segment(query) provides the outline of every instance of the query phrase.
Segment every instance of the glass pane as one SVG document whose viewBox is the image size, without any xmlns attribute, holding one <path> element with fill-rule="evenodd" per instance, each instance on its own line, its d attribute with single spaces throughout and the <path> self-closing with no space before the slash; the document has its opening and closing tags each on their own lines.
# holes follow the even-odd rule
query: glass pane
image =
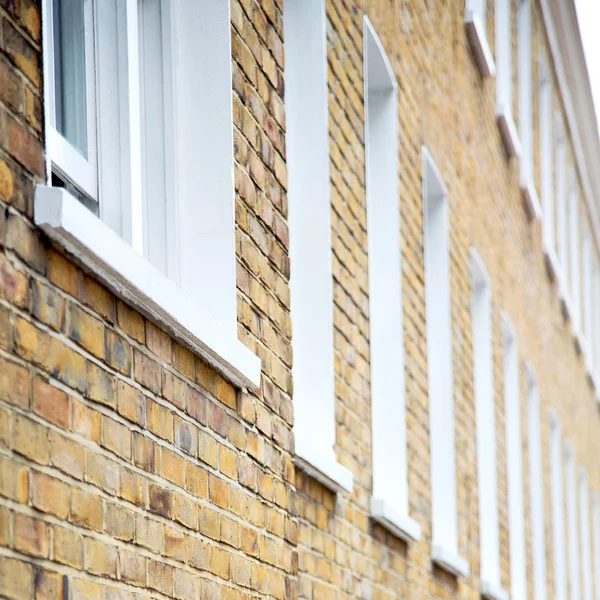
<svg viewBox="0 0 600 600">
<path fill-rule="evenodd" d="M 86 83 L 85 31 L 84 0 L 54 0 L 53 10 L 55 96 L 56 128 L 84 157 L 88 158 Z"/>
</svg>

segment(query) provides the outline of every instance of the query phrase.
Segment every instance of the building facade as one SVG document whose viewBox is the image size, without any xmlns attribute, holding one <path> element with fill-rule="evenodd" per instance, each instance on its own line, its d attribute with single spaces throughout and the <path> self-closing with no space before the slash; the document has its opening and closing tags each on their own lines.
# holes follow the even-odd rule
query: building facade
<svg viewBox="0 0 600 600">
<path fill-rule="evenodd" d="M 390 598 L 600 599 L 600 184 L 598 131 L 573 0 L 79 0 L 0 0 L 0 596 L 12 599 L 385 599 Z"/>
</svg>

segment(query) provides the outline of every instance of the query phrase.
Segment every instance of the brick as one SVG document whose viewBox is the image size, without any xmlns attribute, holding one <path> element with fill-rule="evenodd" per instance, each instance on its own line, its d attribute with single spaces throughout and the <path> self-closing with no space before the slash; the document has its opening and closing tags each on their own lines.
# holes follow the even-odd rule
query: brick
<svg viewBox="0 0 600 600">
<path fill-rule="evenodd" d="M 244 557 L 233 555 L 232 554 L 230 567 L 231 571 L 230 575 L 231 577 L 231 581 L 237 584 L 246 587 L 250 587 L 251 581 L 251 575 L 250 562 Z"/>
<path fill-rule="evenodd" d="M 84 538 L 84 566 L 85 570 L 93 574 L 106 576 L 112 578 L 116 578 L 117 574 L 117 548 L 113 546 L 92 538 Z"/>
<path fill-rule="evenodd" d="M 82 445 L 59 434 L 53 431 L 49 431 L 50 462 L 51 464 L 67 474 L 79 480 L 83 480 L 85 468 L 85 452 Z"/>
<path fill-rule="evenodd" d="M 62 290 L 74 297 L 78 297 L 83 286 L 83 275 L 80 269 L 62 255 L 52 250 L 48 252 L 48 277 L 51 283 L 55 285 Z"/>
<path fill-rule="evenodd" d="M 24 88 L 22 80 L 16 73 L 5 61 L 0 61 L 0 100 L 9 106 L 13 110 L 18 113 L 23 111 Z M 1 195 L 6 198 L 10 197 L 10 192 Z"/>
<path fill-rule="evenodd" d="M 29 404 L 29 374 L 26 368 L 13 362 L 8 361 L 0 357 L 0 399 L 23 408 L 28 408 Z"/>
<path fill-rule="evenodd" d="M 149 507 L 151 511 L 167 518 L 171 517 L 172 511 L 172 494 L 169 489 L 158 484 L 150 483 L 148 488 L 149 498 Z"/>
<path fill-rule="evenodd" d="M 197 600 L 198 596 L 198 590 L 200 583 L 200 579 L 198 575 L 180 569 L 175 570 L 174 583 L 174 597 L 181 600 Z"/>
<path fill-rule="evenodd" d="M 219 514 L 212 509 L 206 506 L 198 506 L 198 530 L 201 534 L 217 541 L 220 537 L 220 533 Z"/>
<path fill-rule="evenodd" d="M 162 376 L 162 392 L 163 396 L 181 410 L 185 410 L 188 403 L 188 399 L 192 391 L 189 385 L 171 373 L 169 372 L 163 371 Z"/>
<path fill-rule="evenodd" d="M 120 328 L 130 337 L 143 344 L 145 341 L 145 329 L 144 320 L 142 316 L 130 307 L 119 300 L 117 303 L 117 321 Z"/>
<path fill-rule="evenodd" d="M 0 447 L 8 448 L 10 440 L 10 416 L 7 410 L 0 409 Z"/>
<path fill-rule="evenodd" d="M 11 315 L 10 311 L 6 308 L 0 305 L 0 348 L 7 350 L 12 347 L 13 334 L 12 330 Z M 1 238 L 0 241 L 1 244 Z"/>
<path fill-rule="evenodd" d="M 25 417 L 16 414 L 13 422 L 12 449 L 16 452 L 42 465 L 48 464 L 50 455 L 49 453 L 48 430 L 47 428 Z"/>
<path fill-rule="evenodd" d="M 219 471 L 231 479 L 237 479 L 238 463 L 236 452 L 224 446 L 220 446 L 219 451 Z"/>
<path fill-rule="evenodd" d="M 139 433 L 135 432 L 133 434 L 133 446 L 134 462 L 136 466 L 152 473 L 157 473 L 160 465 L 160 451 L 158 446 L 150 439 Z"/>
<path fill-rule="evenodd" d="M 71 600 L 105 600 L 104 590 L 104 586 L 85 579 L 76 579 L 72 581 L 71 592 L 72 593 Z"/>
<path fill-rule="evenodd" d="M 28 223 L 25 219 L 11 212 L 8 217 L 7 227 L 6 246 L 14 251 L 28 266 L 42 274 L 46 274 L 46 253 L 36 231 Z"/>
<path fill-rule="evenodd" d="M 86 452 L 86 481 L 96 485 L 111 495 L 116 495 L 120 487 L 120 471 L 118 463 L 101 455 L 97 454 L 92 451 Z"/>
<path fill-rule="evenodd" d="M 90 277 L 84 277 L 81 296 L 83 303 L 97 313 L 107 321 L 111 323 L 116 323 L 116 301 L 114 295 L 110 292 L 102 285 Z"/>
<path fill-rule="evenodd" d="M 208 434 L 200 430 L 198 433 L 198 458 L 213 468 L 217 468 L 218 446 L 217 442 Z"/>
<path fill-rule="evenodd" d="M 220 538 L 222 542 L 226 544 L 234 547 L 239 549 L 239 527 L 238 523 L 228 517 L 222 516 L 221 519 L 221 525 Z"/>
<path fill-rule="evenodd" d="M 21 504 L 27 504 L 29 497 L 29 472 L 27 467 L 18 464 L 6 457 L 0 456 L 0 495 L 15 501 Z"/>
<path fill-rule="evenodd" d="M 0 506 L 0 546 L 4 546 L 9 547 L 11 540 L 11 530 L 10 532 L 11 515 L 8 508 L 4 506 Z"/>
<path fill-rule="evenodd" d="M 63 324 L 65 312 L 65 302 L 63 297 L 54 289 L 34 279 L 31 286 L 32 292 L 32 310 L 33 314 L 36 318 L 57 331 L 61 330 Z"/>
<path fill-rule="evenodd" d="M 146 425 L 148 429 L 159 437 L 168 441 L 173 442 L 173 414 L 170 410 L 148 398 L 146 401 Z"/>
<path fill-rule="evenodd" d="M 213 547 L 211 553 L 211 559 L 210 568 L 211 572 L 225 580 L 229 580 L 230 576 L 230 556 L 228 552 L 217 547 Z"/>
<path fill-rule="evenodd" d="M 73 397 L 71 400 L 71 428 L 73 432 L 78 434 L 91 441 L 99 443 L 101 436 L 101 416 L 99 412 L 90 408 Z"/>
<path fill-rule="evenodd" d="M 196 364 L 196 373 L 197 381 L 205 390 L 211 394 L 216 395 L 217 391 L 217 376 L 214 369 L 201 360 L 197 359 Z"/>
<path fill-rule="evenodd" d="M 83 544 L 82 535 L 64 527 L 56 526 L 52 526 L 53 552 L 53 557 L 55 561 L 73 567 L 77 569 L 81 569 L 83 564 Z"/>
<path fill-rule="evenodd" d="M 102 522 L 103 524 L 101 497 L 98 494 L 75 487 L 71 489 L 71 501 L 70 520 L 73 524 L 100 532 L 102 531 Z"/>
<path fill-rule="evenodd" d="M 162 476 L 173 483 L 181 487 L 185 487 L 185 480 L 186 462 L 184 458 L 174 452 L 163 447 L 162 454 Z"/>
<path fill-rule="evenodd" d="M 174 423 L 175 429 L 175 443 L 178 448 L 191 455 L 196 456 L 198 447 L 197 436 L 197 430 L 195 426 L 175 415 Z"/>
<path fill-rule="evenodd" d="M 259 551 L 258 540 L 258 536 L 257 532 L 249 527 L 242 525 L 240 528 L 240 546 L 243 553 L 251 556 L 258 557 Z"/>
<path fill-rule="evenodd" d="M 114 538 L 126 541 L 133 541 L 135 532 L 135 528 L 134 513 L 130 510 L 113 502 L 104 500 L 104 530 L 106 534 Z"/>
<path fill-rule="evenodd" d="M 64 598 L 65 593 L 68 589 L 67 576 L 59 573 L 48 571 L 44 569 L 37 569 L 35 573 L 35 600 L 53 600 L 59 598 Z"/>
<path fill-rule="evenodd" d="M 152 559 L 148 559 L 148 579 L 147 583 L 148 587 L 167 595 L 172 596 L 173 591 L 174 575 L 173 567 L 170 566 Z"/>
<path fill-rule="evenodd" d="M 32 565 L 4 556 L 0 560 L 0 589 L 5 596 L 12 600 L 29 600 L 33 597 L 34 585 L 34 574 Z"/>
<path fill-rule="evenodd" d="M 209 473 L 209 494 L 211 501 L 222 508 L 228 508 L 228 495 L 229 487 L 226 481 Z"/>
<path fill-rule="evenodd" d="M 35 377 L 33 384 L 33 411 L 41 417 L 63 429 L 67 429 L 69 425 L 69 401 L 66 393 L 47 382 L 39 377 Z"/>
<path fill-rule="evenodd" d="M 149 350 L 155 354 L 159 359 L 170 365 L 172 358 L 171 338 L 164 332 L 151 322 L 147 321 L 146 324 L 146 344 Z"/>
<path fill-rule="evenodd" d="M 6 122 L 6 126 L 8 145 L 8 150 L 14 158 L 33 174 L 39 177 L 43 177 L 44 173 L 44 164 L 43 147 L 39 139 L 20 123 L 7 115 Z"/>
<path fill-rule="evenodd" d="M 52 367 L 51 372 L 52 376 L 61 381 L 70 387 L 82 392 L 86 389 L 86 374 L 85 361 L 83 357 L 72 349 L 56 338 L 52 338 L 51 343 L 51 363 Z"/>
<path fill-rule="evenodd" d="M 75 304 L 69 303 L 67 310 L 67 333 L 71 339 L 83 348 L 98 358 L 105 359 L 104 326 L 100 320 L 94 317 Z"/>
<path fill-rule="evenodd" d="M 158 554 L 162 554 L 164 547 L 163 527 L 161 523 L 152 519 L 145 517 L 138 513 L 135 518 L 135 543 L 148 549 Z"/>
<path fill-rule="evenodd" d="M 197 529 L 197 507 L 194 501 L 179 493 L 173 492 L 172 495 L 172 517 L 174 520 L 191 529 Z"/>
<path fill-rule="evenodd" d="M 120 481 L 121 485 L 120 491 L 120 495 L 123 499 L 142 507 L 146 505 L 147 488 L 146 479 L 138 474 L 124 467 L 121 467 Z"/>
<path fill-rule="evenodd" d="M 22 308 L 26 307 L 29 297 L 29 292 L 28 277 L 14 267 L 3 253 L 0 253 L 0 297 Z"/>
<path fill-rule="evenodd" d="M 87 361 L 86 366 L 87 379 L 86 394 L 89 399 L 116 409 L 117 400 L 116 381 L 114 377 L 93 363 Z"/>
<path fill-rule="evenodd" d="M 190 416 L 201 424 L 205 426 L 208 422 L 208 399 L 202 394 L 191 388 L 188 397 L 187 411 Z"/>
<path fill-rule="evenodd" d="M 66 519 L 69 512 L 69 487 L 63 482 L 42 473 L 34 472 L 31 475 L 31 500 L 34 507 L 42 512 L 50 514 L 62 520 Z"/>
<path fill-rule="evenodd" d="M 102 443 L 104 447 L 127 461 L 131 460 L 131 433 L 127 427 L 113 419 L 103 415 L 102 418 Z"/>
<path fill-rule="evenodd" d="M 217 398 L 223 403 L 230 408 L 235 410 L 237 401 L 236 396 L 236 391 L 233 385 L 225 380 L 221 376 L 217 376 Z"/>
<path fill-rule="evenodd" d="M 194 355 L 189 350 L 174 342 L 173 343 L 173 359 L 172 363 L 174 368 L 190 380 L 194 380 L 195 376 L 195 364 Z"/>
<path fill-rule="evenodd" d="M 147 559 L 133 552 L 129 552 L 123 549 L 119 549 L 119 553 L 120 575 L 122 580 L 127 583 L 136 586 L 143 587 L 146 583 L 146 565 Z"/>
<path fill-rule="evenodd" d="M 42 521 L 20 513 L 14 513 L 13 528 L 14 549 L 18 551 L 35 557 L 44 558 L 48 558 L 49 554 L 49 533 L 47 525 Z"/>
<path fill-rule="evenodd" d="M 3 23 L 4 49 L 8 55 L 38 89 L 41 83 L 41 76 L 40 55 L 25 39 L 9 21 L 5 19 Z M 43 170 L 37 173 L 43 175 Z M 15 152 L 11 148 L 11 153 Z"/>
<path fill-rule="evenodd" d="M 158 364 L 147 356 L 134 349 L 134 374 L 136 382 L 137 382 L 155 394 L 160 394 L 161 388 L 161 370 Z"/>
<path fill-rule="evenodd" d="M 124 382 L 119 380 L 117 384 L 117 409 L 120 415 L 144 428 L 146 419 L 146 409 L 144 396 L 135 388 Z"/>
<path fill-rule="evenodd" d="M 14 325 L 15 345 L 18 355 L 22 358 L 48 369 L 51 367 L 50 358 L 50 339 L 46 333 L 40 330 L 24 319 L 17 318 Z"/>
<path fill-rule="evenodd" d="M 208 472 L 203 468 L 191 462 L 186 462 L 186 490 L 198 498 L 208 498 Z"/>
<path fill-rule="evenodd" d="M 210 566 L 210 550 L 211 546 L 197 538 L 189 536 L 186 538 L 188 563 L 193 567 L 200 570 L 208 570 Z"/>
<path fill-rule="evenodd" d="M 165 525 L 163 529 L 164 535 L 164 552 L 165 556 L 183 563 L 186 561 L 186 536 L 183 532 Z"/>
</svg>

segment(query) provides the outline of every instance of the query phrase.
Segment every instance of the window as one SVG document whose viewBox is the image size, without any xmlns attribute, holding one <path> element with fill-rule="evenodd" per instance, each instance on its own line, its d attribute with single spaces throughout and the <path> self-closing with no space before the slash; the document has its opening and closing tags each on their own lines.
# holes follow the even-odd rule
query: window
<svg viewBox="0 0 600 600">
<path fill-rule="evenodd" d="M 545 59 L 541 55 L 539 73 L 539 116 L 540 138 L 540 165 L 541 187 L 543 221 L 542 228 L 544 253 L 548 269 L 552 278 L 559 278 L 559 267 L 555 243 L 555 216 L 553 174 L 552 149 L 553 145 L 552 128 L 552 88 L 550 74 Z"/>
<path fill-rule="evenodd" d="M 589 226 L 585 222 L 584 225 L 582 244 L 582 262 L 583 296 L 583 308 L 584 320 L 583 324 L 584 346 L 584 351 L 586 366 L 589 374 L 592 374 L 593 356 L 593 315 L 594 309 L 593 305 L 592 282 L 592 255 L 593 249 Z"/>
<path fill-rule="evenodd" d="M 511 33 L 512 27 L 510 6 L 512 0 L 495 0 L 495 45 L 497 70 L 496 85 L 496 117 L 506 152 L 509 157 L 521 155 L 521 145 L 516 127 L 514 123 L 512 112 L 512 52 Z"/>
<path fill-rule="evenodd" d="M 541 441 L 541 431 L 539 401 L 537 381 L 531 367 L 527 366 L 526 371 L 527 409 L 528 452 L 529 456 L 530 508 L 533 572 L 533 600 L 546 600 L 546 565 L 544 519 L 543 483 Z"/>
<path fill-rule="evenodd" d="M 550 409 L 550 464 L 553 544 L 553 565 L 555 594 L 557 599 L 566 600 L 567 592 L 565 538 L 565 531 L 564 508 L 563 489 L 561 435 L 559 423 L 554 411 Z"/>
<path fill-rule="evenodd" d="M 559 293 L 567 314 L 570 316 L 571 305 L 570 296 L 570 291 L 568 286 L 569 276 L 568 249 L 568 231 L 566 185 L 565 144 L 565 134 L 564 127 L 560 113 L 558 111 L 555 115 L 555 184 L 557 225 L 556 229 L 557 233 L 557 246 L 558 260 L 561 271 L 561 278 L 559 282 Z"/>
<path fill-rule="evenodd" d="M 226 2 L 200 3 L 189 0 L 175 3 L 164 0 L 44 0 L 44 62 L 46 91 L 48 183 L 54 187 L 37 186 L 34 219 L 58 243 L 75 254 L 120 296 L 131 302 L 241 386 L 256 388 L 260 382 L 260 360 L 237 339 L 230 30 L 229 6 Z M 210 148 L 197 140 L 211 138 Z M 209 294 L 204 282 L 211 281 Z M 195 260 L 203 255 L 211 260 Z"/>
<path fill-rule="evenodd" d="M 583 581 L 583 600 L 593 600 L 592 589 L 593 584 L 592 579 L 592 562 L 591 551 L 590 528 L 589 497 L 587 474 L 584 468 L 581 466 L 579 476 L 579 499 L 580 503 L 579 510 L 581 538 L 582 565 Z"/>
<path fill-rule="evenodd" d="M 468 576 L 469 563 L 458 554 L 454 412 L 452 362 L 448 207 L 447 192 L 437 167 L 427 149 L 423 148 L 424 258 L 425 270 L 426 319 L 431 468 L 432 522 L 432 561 L 456 575 Z"/>
<path fill-rule="evenodd" d="M 497 473 L 495 439 L 495 411 L 493 373 L 491 300 L 490 279 L 484 264 L 475 249 L 471 247 L 471 294 L 474 387 L 476 422 L 476 433 L 478 492 L 481 587 L 481 595 L 492 600 L 507 598 L 507 593 L 501 588 L 498 518 Z"/>
<path fill-rule="evenodd" d="M 487 40 L 486 29 L 486 0 L 466 0 L 465 7 L 464 21 L 468 38 L 472 49 L 475 60 L 482 77 L 494 77 L 495 73 L 495 66 L 493 57 Z"/>
<path fill-rule="evenodd" d="M 594 321 L 594 327 L 595 345 L 593 355 L 595 357 L 594 370 L 593 376 L 597 390 L 597 394 L 600 394 L 600 380 L 598 379 L 600 376 L 600 316 L 598 310 L 600 307 L 600 270 L 599 257 L 595 253 L 594 258 L 594 277 L 593 281 L 594 301 L 593 300 L 595 309 L 593 313 Z"/>
<path fill-rule="evenodd" d="M 293 366 L 296 452 L 298 464 L 319 481 L 334 490 L 344 489 L 352 490 L 352 473 L 338 463 L 334 455 L 335 429 L 334 355 L 333 338 L 333 287 L 329 188 L 330 184 L 326 60 L 326 24 L 323 0 L 284 0 L 284 34 L 286 42 L 286 60 L 285 73 L 286 89 L 285 102 L 287 124 L 286 145 L 287 152 L 290 243 L 290 260 L 294 267 L 290 278 L 291 314 L 294 330 L 293 340 L 294 362 Z"/>
<path fill-rule="evenodd" d="M 581 302 L 580 255 L 579 218 L 579 203 L 576 185 L 576 179 L 574 171 L 571 170 L 569 192 L 569 222 L 570 234 L 569 238 L 570 246 L 570 260 L 571 264 L 570 269 L 571 298 L 573 307 L 572 324 L 575 337 L 579 341 L 581 330 L 581 315 L 582 311 Z"/>
<path fill-rule="evenodd" d="M 527 581 L 523 487 L 521 420 L 521 413 L 519 383 L 519 368 L 517 340 L 510 320 L 504 314 L 503 323 L 503 364 L 506 434 L 506 449 L 508 500 L 508 525 L 511 587 L 510 592 L 511 600 L 527 600 Z"/>
<path fill-rule="evenodd" d="M 600 501 L 596 492 L 594 492 L 592 496 L 592 522 L 593 534 L 594 556 L 594 584 L 596 597 L 595 600 L 600 600 Z"/>
<path fill-rule="evenodd" d="M 369 281 L 369 307 L 373 464 L 373 494 L 371 502 L 371 515 L 378 521 L 404 539 L 419 539 L 420 527 L 408 514 L 407 464 L 402 303 L 402 283 L 398 176 L 397 87 L 393 72 L 385 54 L 382 45 L 369 21 L 365 16 L 364 25 L 366 144 L 366 185 Z"/>
<path fill-rule="evenodd" d="M 565 445 L 566 467 L 567 511 L 568 545 L 569 567 L 569 586 L 571 598 L 580 598 L 580 574 L 579 551 L 578 523 L 577 518 L 577 487 L 575 467 L 575 458 L 570 444 L 568 441 Z"/>
<path fill-rule="evenodd" d="M 531 13 L 530 0 L 519 0 L 517 17 L 518 51 L 518 110 L 519 136 L 521 141 L 522 153 L 520 167 L 520 186 L 523 197 L 530 216 L 537 219 L 541 217 L 541 210 L 537 193 L 535 189 L 533 165 L 532 88 L 531 47 Z"/>
</svg>

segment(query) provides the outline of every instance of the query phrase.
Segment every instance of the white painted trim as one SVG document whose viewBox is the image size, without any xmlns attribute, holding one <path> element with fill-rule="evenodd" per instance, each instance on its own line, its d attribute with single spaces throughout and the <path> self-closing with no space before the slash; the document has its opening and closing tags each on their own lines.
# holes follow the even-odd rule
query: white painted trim
<svg viewBox="0 0 600 600">
<path fill-rule="evenodd" d="M 529 179 L 524 179 L 523 175 L 523 171 L 521 171 L 520 184 L 521 193 L 527 209 L 528 214 L 530 219 L 540 220 L 542 216 L 542 210 L 533 180 Z"/>
<path fill-rule="evenodd" d="M 584 467 L 579 467 L 579 516 L 581 536 L 582 568 L 583 581 L 582 582 L 583 600 L 593 600 L 592 595 L 592 563 L 591 550 L 589 494 L 587 473 Z"/>
<path fill-rule="evenodd" d="M 464 18 L 464 22 L 467 34 L 475 60 L 482 77 L 494 77 L 496 72 L 494 60 L 487 39 L 485 32 L 485 25 L 480 14 L 467 6 L 465 10 Z"/>
<path fill-rule="evenodd" d="M 398 537 L 408 542 L 412 540 L 419 541 L 421 537 L 421 529 L 419 524 L 409 516 L 401 514 L 391 506 L 384 500 L 373 497 L 370 503 L 371 517 L 381 525 L 390 531 Z"/>
<path fill-rule="evenodd" d="M 353 490 L 353 476 L 350 470 L 341 465 L 335 457 L 332 447 L 330 452 L 323 451 L 319 444 L 314 444 L 304 436 L 296 437 L 295 452 L 295 462 L 299 468 L 331 490 L 336 493 L 344 490 L 350 492 Z"/>
<path fill-rule="evenodd" d="M 457 577 L 468 577 L 470 573 L 470 569 L 468 561 L 457 554 L 438 545 L 433 545 L 431 551 L 431 559 L 434 564 L 451 574 Z"/>
<path fill-rule="evenodd" d="M 481 595 L 484 599 L 489 600 L 509 600 L 510 596 L 503 588 L 485 581 L 482 581 L 480 587 L 481 591 Z"/>
<path fill-rule="evenodd" d="M 496 119 L 501 135 L 504 147 L 508 157 L 513 157 L 520 158 L 522 154 L 522 148 L 518 132 L 516 127 L 509 107 L 502 105 L 497 105 L 496 110 Z"/>
<path fill-rule="evenodd" d="M 76 258 L 115 293 L 161 327 L 191 348 L 237 386 L 243 388 L 260 389 L 261 360 L 185 294 L 64 189 L 38 185 L 35 190 L 35 203 L 34 208 L 35 222 L 56 243 Z"/>
<path fill-rule="evenodd" d="M 543 244 L 543 250 L 545 262 L 548 274 L 552 281 L 557 281 L 557 282 L 561 280 L 561 270 L 557 255 L 553 247 L 544 241 Z"/>
<path fill-rule="evenodd" d="M 600 600 L 600 503 L 598 495 L 596 492 L 592 492 L 592 518 L 593 540 L 594 557 L 593 561 L 595 596 L 595 600 Z"/>
<path fill-rule="evenodd" d="M 581 586 L 580 579 L 581 574 L 580 567 L 580 559 L 579 550 L 580 546 L 578 530 L 579 524 L 577 517 L 577 488 L 575 458 L 572 447 L 568 439 L 564 445 L 565 450 L 566 474 L 566 501 L 567 513 L 569 572 L 569 588 L 570 598 L 576 599 L 580 599 Z"/>
</svg>

